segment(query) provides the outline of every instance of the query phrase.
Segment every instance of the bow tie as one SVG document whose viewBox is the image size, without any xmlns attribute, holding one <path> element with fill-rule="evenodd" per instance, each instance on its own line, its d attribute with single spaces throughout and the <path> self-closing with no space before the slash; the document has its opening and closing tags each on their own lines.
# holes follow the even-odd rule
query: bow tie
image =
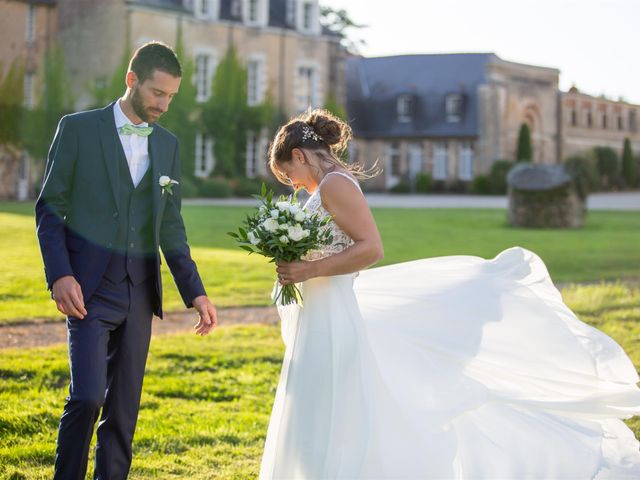
<svg viewBox="0 0 640 480">
<path fill-rule="evenodd" d="M 126 135 L 130 135 L 134 134 L 142 137 L 146 137 L 152 133 L 154 127 L 144 127 L 142 126 L 138 127 L 131 124 L 126 124 L 118 129 L 119 134 Z"/>
</svg>

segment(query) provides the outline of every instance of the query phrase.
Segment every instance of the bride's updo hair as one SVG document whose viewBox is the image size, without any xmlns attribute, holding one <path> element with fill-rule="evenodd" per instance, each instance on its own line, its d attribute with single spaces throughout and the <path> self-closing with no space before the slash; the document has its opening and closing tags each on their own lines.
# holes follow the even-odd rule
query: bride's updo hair
<svg viewBox="0 0 640 480">
<path fill-rule="evenodd" d="M 277 166 L 292 160 L 292 149 L 297 148 L 313 151 L 323 162 L 344 168 L 358 178 L 370 178 L 380 172 L 376 172 L 372 175 L 364 171 L 361 165 L 346 163 L 343 159 L 348 146 L 348 142 L 352 139 L 352 129 L 348 124 L 327 110 L 323 109 L 315 109 L 303 113 L 293 118 L 286 124 L 280 127 L 269 147 L 268 162 L 271 171 L 280 182 L 290 186 L 290 182 L 284 173 Z"/>
</svg>

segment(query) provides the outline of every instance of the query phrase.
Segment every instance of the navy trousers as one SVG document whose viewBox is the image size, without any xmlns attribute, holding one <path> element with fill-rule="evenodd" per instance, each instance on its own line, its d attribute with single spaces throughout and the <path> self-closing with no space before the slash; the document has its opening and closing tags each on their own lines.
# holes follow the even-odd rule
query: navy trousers
<svg viewBox="0 0 640 480">
<path fill-rule="evenodd" d="M 95 423 L 100 415 L 97 431 L 97 440 L 94 479 L 107 480 L 121 480 L 127 478 L 132 458 L 131 446 L 138 414 L 144 373 L 151 332 L 155 275 L 136 286 L 132 285 L 128 276 L 117 284 L 104 277 L 95 293 L 86 305 L 87 314 L 84 319 L 67 316 L 69 354 L 71 375 L 69 393 L 59 427 L 56 454 L 54 480 L 84 480 L 87 467 L 89 449 Z"/>
</svg>

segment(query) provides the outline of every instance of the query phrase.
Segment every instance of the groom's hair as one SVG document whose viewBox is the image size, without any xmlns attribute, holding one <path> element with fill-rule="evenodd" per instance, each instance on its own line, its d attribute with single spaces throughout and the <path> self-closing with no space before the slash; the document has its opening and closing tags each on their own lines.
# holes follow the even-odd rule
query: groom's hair
<svg viewBox="0 0 640 480">
<path fill-rule="evenodd" d="M 152 77 L 154 70 L 159 70 L 169 74 L 175 77 L 182 77 L 182 70 L 178 59 L 172 48 L 161 42 L 155 41 L 151 41 L 138 48 L 134 53 L 129 64 L 129 70 L 134 72 L 141 83 Z"/>
</svg>

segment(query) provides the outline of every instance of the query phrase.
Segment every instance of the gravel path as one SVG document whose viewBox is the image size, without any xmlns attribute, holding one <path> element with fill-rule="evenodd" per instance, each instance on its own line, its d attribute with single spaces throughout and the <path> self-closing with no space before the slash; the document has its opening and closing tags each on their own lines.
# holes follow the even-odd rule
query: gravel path
<svg viewBox="0 0 640 480">
<path fill-rule="evenodd" d="M 0 326 L 0 349 L 13 348 L 26 348 L 66 343 L 67 339 L 67 329 L 64 321 L 45 321 L 29 320 L 22 324 Z M 275 307 L 243 307 L 239 308 L 217 308 L 219 326 L 235 324 L 267 324 L 276 325 L 278 321 L 278 315 Z M 156 317 L 153 321 L 153 336 L 193 331 L 193 327 L 197 321 L 197 314 L 194 309 L 177 312 L 167 312 L 162 320 Z"/>
<path fill-rule="evenodd" d="M 24 323 L 0 326 L 0 349 L 15 348 L 27 348 L 66 343 L 67 339 L 66 323 L 62 321 L 52 321 L 48 319 L 27 319 Z M 274 306 L 267 307 L 243 307 L 217 308 L 219 326 L 238 324 L 260 324 L 277 325 L 279 320 L 277 311 Z M 163 320 L 154 317 L 152 332 L 153 336 L 158 336 L 192 331 L 197 319 L 197 313 L 193 310 L 184 310 L 177 312 L 166 312 Z M 622 280 L 624 283 L 636 288 L 640 288 L 640 277 Z M 554 285 L 560 290 L 572 282 L 559 282 Z M 598 280 L 590 282 L 580 282 L 581 285 L 598 284 Z"/>
<path fill-rule="evenodd" d="M 463 194 L 429 194 L 423 195 L 401 194 L 387 194 L 367 193 L 366 196 L 369 206 L 379 208 L 470 208 L 507 209 L 508 203 L 506 196 L 486 196 Z M 636 191 L 624 192 L 592 193 L 588 198 L 588 209 L 596 211 L 600 210 L 629 211 L 640 211 L 640 192 Z M 221 199 L 199 198 L 183 199 L 183 205 L 251 206 L 257 205 L 257 200 L 249 198 L 231 198 Z M 298 197 L 303 203 L 307 196 L 303 191 Z"/>
</svg>

